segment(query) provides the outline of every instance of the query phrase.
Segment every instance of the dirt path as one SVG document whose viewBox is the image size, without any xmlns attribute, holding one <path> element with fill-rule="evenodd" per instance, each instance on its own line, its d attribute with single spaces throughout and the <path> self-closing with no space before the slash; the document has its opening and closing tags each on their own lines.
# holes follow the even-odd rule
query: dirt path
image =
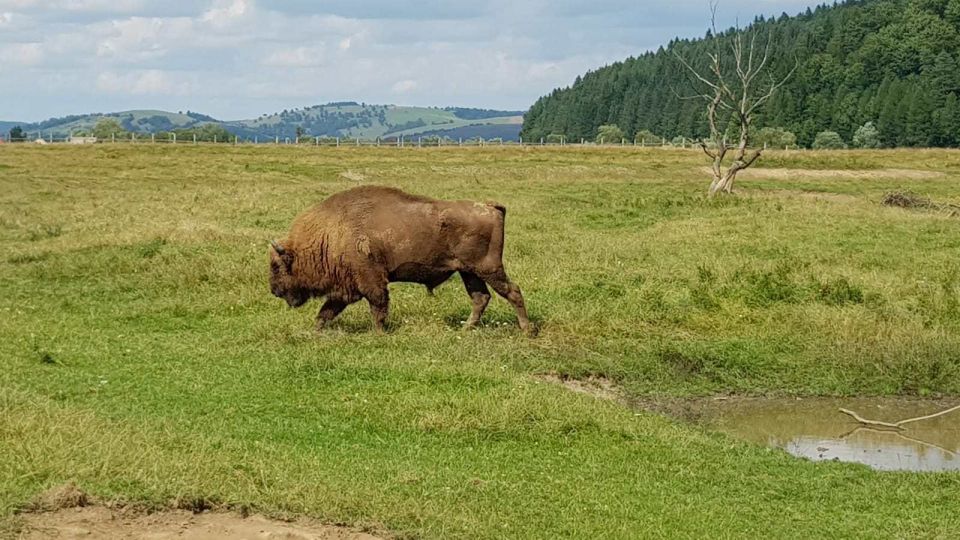
<svg viewBox="0 0 960 540">
<path fill-rule="evenodd" d="M 24 514 L 24 526 L 19 537 L 24 540 L 71 539 L 205 540 L 379 540 L 376 536 L 343 527 L 301 522 L 288 523 L 255 516 L 245 518 L 229 513 L 207 512 L 197 514 L 184 510 L 178 510 L 147 514 L 118 511 L 96 506 L 63 509 L 51 512 Z"/>
<path fill-rule="evenodd" d="M 944 172 L 927 170 L 886 168 L 880 169 L 858 169 L 832 170 L 773 168 L 766 168 L 756 167 L 741 172 L 738 178 L 770 179 L 785 180 L 795 178 L 818 179 L 888 179 L 919 180 L 941 178 L 945 176 Z M 711 167 L 699 167 L 698 172 L 712 174 Z"/>
</svg>

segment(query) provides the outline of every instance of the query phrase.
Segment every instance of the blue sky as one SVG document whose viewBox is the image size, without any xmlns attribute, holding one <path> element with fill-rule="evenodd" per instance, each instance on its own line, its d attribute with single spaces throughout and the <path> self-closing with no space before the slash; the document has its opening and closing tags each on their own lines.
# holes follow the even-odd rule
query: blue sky
<svg viewBox="0 0 960 540">
<path fill-rule="evenodd" d="M 197 111 L 223 119 L 248 118 L 280 110 L 342 100 L 429 106 L 448 105 L 524 110 L 539 96 L 566 85 L 583 72 L 655 48 L 676 36 L 701 37 L 709 23 L 709 0 L 648 1 L 636 0 L 485 0 L 481 2 L 428 0 L 210 0 L 193 2 L 162 0 L 0 0 L 0 120 L 34 121 L 69 114 L 143 108 Z M 721 1 L 721 27 L 759 15 L 796 14 L 817 2 L 793 0 Z"/>
</svg>

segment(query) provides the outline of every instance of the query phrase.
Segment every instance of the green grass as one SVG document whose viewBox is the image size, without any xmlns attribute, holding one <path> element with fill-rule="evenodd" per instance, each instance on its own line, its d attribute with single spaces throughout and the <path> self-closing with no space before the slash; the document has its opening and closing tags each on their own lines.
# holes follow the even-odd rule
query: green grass
<svg viewBox="0 0 960 540">
<path fill-rule="evenodd" d="M 723 393 L 807 395 L 960 395 L 960 275 L 958 218 L 879 206 L 883 193 L 901 188 L 943 203 L 960 201 L 960 153 L 949 151 L 770 153 L 764 165 L 795 170 L 785 179 L 758 172 L 740 182 L 741 196 L 706 201 L 702 156 L 692 151 L 554 148 L 425 149 L 108 146 L 79 147 L 8 145 L 0 148 L 0 292 L 0 529 L 15 530 L 15 511 L 45 489 L 71 480 L 100 498 L 158 506 L 199 500 L 280 515 L 305 515 L 419 538 L 590 537 L 955 537 L 959 532 L 960 475 L 877 473 L 857 465 L 812 463 L 539 382 L 532 375 L 543 372 L 610 377 L 636 396 L 687 396 Z M 498 200 L 508 206 L 506 264 L 542 330 L 537 340 L 522 337 L 507 303 L 495 299 L 479 331 L 459 331 L 470 303 L 456 280 L 427 297 L 420 286 L 394 285 L 389 335 L 373 335 L 366 305 L 350 307 L 328 333 L 312 333 L 316 303 L 296 312 L 268 294 L 266 240 L 282 235 L 299 210 L 332 193 L 358 184 L 339 175 L 347 170 L 376 182 L 436 197 Z M 877 177 L 831 176 L 833 170 L 874 170 Z M 889 165 L 933 173 L 922 177 L 885 171 Z"/>
</svg>

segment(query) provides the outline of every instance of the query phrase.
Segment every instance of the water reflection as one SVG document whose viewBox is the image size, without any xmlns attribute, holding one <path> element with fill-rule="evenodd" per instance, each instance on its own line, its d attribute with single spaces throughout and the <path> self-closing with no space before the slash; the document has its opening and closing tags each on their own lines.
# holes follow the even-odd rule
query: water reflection
<svg viewBox="0 0 960 540">
<path fill-rule="evenodd" d="M 960 470 L 960 412 L 910 425 L 903 431 L 880 430 L 862 427 L 849 417 L 838 412 L 841 407 L 855 410 L 866 418 L 891 422 L 933 413 L 957 405 L 957 401 L 923 401 L 899 399 L 822 399 L 782 400 L 748 399 L 715 402 L 699 411 L 708 426 L 752 442 L 782 448 L 793 455 L 817 461 L 832 460 L 861 463 L 879 470 L 937 471 Z"/>
</svg>

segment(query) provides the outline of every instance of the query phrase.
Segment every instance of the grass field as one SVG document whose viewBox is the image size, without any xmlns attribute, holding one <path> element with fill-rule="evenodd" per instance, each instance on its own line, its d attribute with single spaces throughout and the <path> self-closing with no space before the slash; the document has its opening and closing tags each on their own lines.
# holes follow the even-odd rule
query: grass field
<svg viewBox="0 0 960 540">
<path fill-rule="evenodd" d="M 907 189 L 942 203 L 960 203 L 960 151 L 908 151 L 771 153 L 739 183 L 740 196 L 708 201 L 702 154 L 656 149 L 497 148 L 441 149 L 48 146 L 5 145 L 0 155 L 0 530 L 15 535 L 18 509 L 46 489 L 72 480 L 98 498 L 153 506 L 219 504 L 277 515 L 305 515 L 411 538 L 864 537 L 955 537 L 960 535 L 960 475 L 883 473 L 841 463 L 815 464 L 538 381 L 533 375 L 606 376 L 637 396 L 686 396 L 725 393 L 797 395 L 960 395 L 960 219 L 943 212 L 882 207 L 879 202 L 886 191 Z M 431 298 L 418 286 L 394 285 L 388 335 L 374 335 L 366 305 L 351 306 L 328 333 L 312 332 L 317 303 L 291 311 L 267 289 L 267 239 L 283 236 L 292 218 L 307 205 L 360 182 L 385 184 L 436 197 L 496 200 L 508 206 L 506 263 L 541 331 L 537 339 L 522 337 L 509 304 L 495 298 L 479 331 L 459 331 L 471 305 L 458 280 L 447 283 Z"/>
</svg>

